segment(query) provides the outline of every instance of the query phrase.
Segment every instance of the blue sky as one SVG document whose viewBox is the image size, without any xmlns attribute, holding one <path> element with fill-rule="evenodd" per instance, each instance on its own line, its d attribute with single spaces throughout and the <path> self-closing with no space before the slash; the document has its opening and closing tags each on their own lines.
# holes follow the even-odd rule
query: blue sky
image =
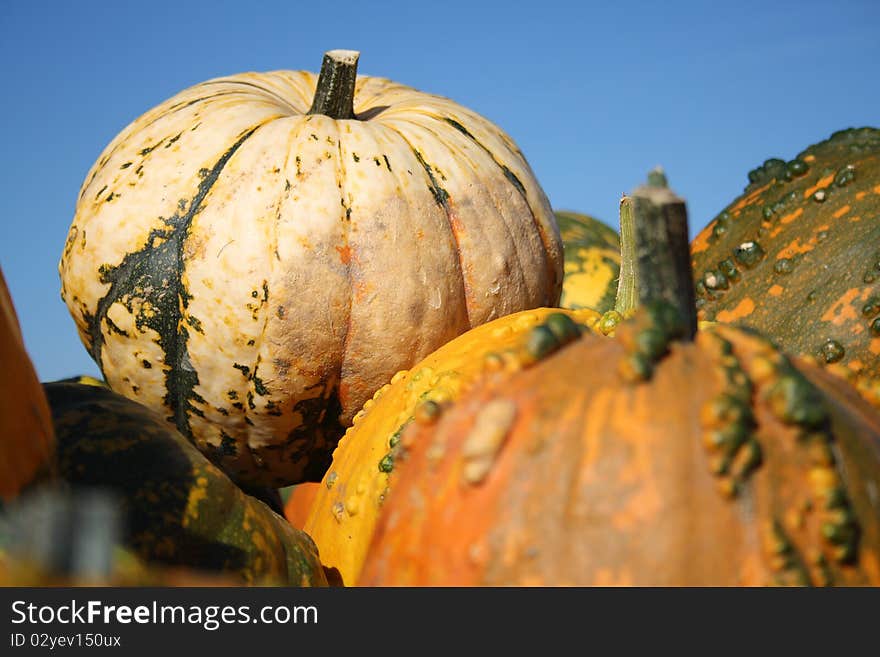
<svg viewBox="0 0 880 657">
<path fill-rule="evenodd" d="M 0 111 L 5 133 L 0 158 L 0 196 L 3 200 L 0 263 L 13 294 L 28 348 L 42 380 L 98 371 L 81 345 L 60 295 L 57 264 L 84 177 L 104 146 L 135 117 L 186 87 L 209 78 L 250 70 L 318 69 L 324 51 L 335 47 L 361 50 L 360 73 L 384 76 L 469 106 L 500 125 L 521 147 L 554 207 L 592 213 L 616 228 L 618 196 L 640 183 L 648 169 L 662 163 L 674 189 L 688 201 L 693 234 L 742 191 L 748 171 L 770 156 L 788 158 L 840 128 L 880 124 L 880 3 L 875 0 L 820 2 L 557 2 L 361 1 L 311 2 L 64 1 L 4 0 L 0 5 L 0 65 L 5 86 Z"/>
</svg>

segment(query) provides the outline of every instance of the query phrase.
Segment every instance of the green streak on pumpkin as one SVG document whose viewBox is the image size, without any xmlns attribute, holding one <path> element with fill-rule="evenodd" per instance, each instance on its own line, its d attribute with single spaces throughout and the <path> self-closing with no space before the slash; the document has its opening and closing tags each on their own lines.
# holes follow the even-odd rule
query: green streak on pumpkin
<svg viewBox="0 0 880 657">
<path fill-rule="evenodd" d="M 198 375 L 190 360 L 187 348 L 189 333 L 183 322 L 181 306 L 185 309 L 191 297 L 184 287 L 181 277 L 184 270 L 183 247 L 192 221 L 225 166 L 236 151 L 261 125 L 257 125 L 242 135 L 220 158 L 199 183 L 197 192 L 188 204 L 189 212 L 162 219 L 166 227 L 153 229 L 141 250 L 126 255 L 119 265 L 105 267 L 101 273 L 101 283 L 110 284 L 108 292 L 98 303 L 95 315 L 90 317 L 91 354 L 103 373 L 102 352 L 104 341 L 103 324 L 110 321 L 107 314 L 113 303 L 121 303 L 133 314 L 139 332 L 149 328 L 158 334 L 157 343 L 164 353 L 166 394 L 163 401 L 173 414 L 170 419 L 186 437 L 192 438 L 189 414 L 204 415 L 192 402 L 205 402 L 194 390 L 199 383 Z"/>
<path fill-rule="evenodd" d="M 442 187 L 434 174 L 433 168 L 425 160 L 420 152 L 416 148 L 411 147 L 412 152 L 429 179 L 429 188 L 436 202 L 445 212 L 451 232 L 453 236 L 456 257 L 460 264 L 463 263 L 460 242 L 453 211 L 449 201 L 450 197 L 447 191 Z M 468 286 L 462 271 L 461 279 L 465 299 L 472 298 L 472 293 L 468 290 Z M 465 308 L 469 327 L 471 323 L 469 306 L 466 302 Z"/>
<path fill-rule="evenodd" d="M 425 171 L 430 181 L 429 188 L 437 204 L 444 209 L 450 221 L 450 226 L 452 223 L 452 213 L 449 203 L 449 194 L 439 183 L 430 164 L 426 162 L 421 154 L 417 149 L 413 148 L 412 151 L 419 163 Z M 457 234 L 456 236 L 456 243 L 458 247 Z M 455 233 L 453 228 L 453 235 Z"/>
</svg>

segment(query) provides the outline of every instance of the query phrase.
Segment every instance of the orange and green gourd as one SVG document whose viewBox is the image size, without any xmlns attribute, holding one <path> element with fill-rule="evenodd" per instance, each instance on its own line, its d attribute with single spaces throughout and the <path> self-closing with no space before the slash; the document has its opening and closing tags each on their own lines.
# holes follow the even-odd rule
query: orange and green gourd
<svg viewBox="0 0 880 657">
<path fill-rule="evenodd" d="M 361 586 L 425 585 L 819 585 L 880 584 L 880 417 L 851 387 L 817 368 L 791 359 L 755 332 L 718 324 L 697 329 L 684 202 L 642 187 L 634 193 L 639 259 L 635 278 L 640 306 L 633 318 L 618 324 L 613 338 L 588 333 L 525 368 L 486 376 L 455 403 L 442 405 L 432 423 L 412 424 L 400 437 L 400 473 L 383 506 L 358 582 Z"/>
<path fill-rule="evenodd" d="M 51 456 L 54 445 L 54 434 L 51 418 L 44 393 L 25 347 L 14 305 L 3 274 L 0 269 L 0 362 L 2 369 L 0 376 L 0 500 L 9 501 L 50 467 Z"/>
<path fill-rule="evenodd" d="M 296 520 L 305 516 L 303 528 L 317 544 L 323 565 L 336 572 L 345 586 L 355 585 L 383 502 L 395 485 L 400 435 L 412 424 L 430 424 L 443 405 L 455 399 L 466 397 L 471 386 L 481 378 L 500 370 L 516 369 L 559 348 L 585 331 L 595 327 L 601 316 L 591 309 L 569 310 L 542 308 L 509 315 L 473 329 L 443 346 L 409 370 L 399 372 L 367 402 L 335 450 L 332 463 L 319 487 L 293 492 L 286 508 L 286 516 Z"/>
<path fill-rule="evenodd" d="M 749 174 L 749 184 L 743 193 L 701 231 L 691 244 L 700 318 L 745 325 L 758 329 L 789 353 L 812 357 L 819 362 L 847 366 L 864 390 L 880 379 L 880 130 L 870 127 L 839 131 L 788 161 L 770 159 Z"/>
<path fill-rule="evenodd" d="M 71 486 L 106 487 L 122 499 L 127 530 L 124 545 L 148 564 L 193 568 L 233 577 L 245 584 L 268 584 L 297 586 L 326 585 L 326 578 L 312 540 L 259 500 L 244 493 L 156 412 L 100 386 L 57 382 L 44 384 L 57 436 L 57 466 L 59 479 Z"/>
<path fill-rule="evenodd" d="M 616 297 L 620 265 L 620 241 L 617 232 L 596 218 L 584 214 L 566 211 L 554 211 L 563 243 L 564 253 L 564 274 L 562 295 L 560 301 L 560 307 L 573 309 L 588 308 L 603 312 L 613 309 Z"/>
</svg>

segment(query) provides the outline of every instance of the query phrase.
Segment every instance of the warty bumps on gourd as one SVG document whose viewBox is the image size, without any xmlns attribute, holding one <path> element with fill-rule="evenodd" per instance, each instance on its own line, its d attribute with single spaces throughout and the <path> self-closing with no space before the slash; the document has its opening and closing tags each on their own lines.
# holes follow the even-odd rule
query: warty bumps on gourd
<svg viewBox="0 0 880 657">
<path fill-rule="evenodd" d="M 84 181 L 60 264 L 62 294 L 88 350 L 114 390 L 158 410 L 239 483 L 261 487 L 321 479 L 336 443 L 363 403 L 397 371 L 406 368 L 469 328 L 522 309 L 557 305 L 562 283 L 562 244 L 549 202 L 521 152 L 506 134 L 480 115 L 455 103 L 382 78 L 356 76 L 357 52 L 329 51 L 320 76 L 302 70 L 239 74 L 194 85 L 139 117 L 108 145 Z"/>
</svg>

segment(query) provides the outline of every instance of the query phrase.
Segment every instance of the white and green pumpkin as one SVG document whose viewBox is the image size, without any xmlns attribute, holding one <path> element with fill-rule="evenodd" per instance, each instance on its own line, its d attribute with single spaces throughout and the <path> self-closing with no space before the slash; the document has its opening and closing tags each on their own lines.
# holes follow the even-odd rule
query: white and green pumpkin
<svg viewBox="0 0 880 657">
<path fill-rule="evenodd" d="M 85 344 L 112 389 L 160 411 L 216 463 L 243 485 L 277 486 L 322 478 L 334 447 L 355 413 L 390 377 L 472 327 L 515 311 L 558 304 L 563 272 L 561 240 L 549 203 L 523 155 L 508 136 L 485 118 L 449 100 L 380 78 L 356 75 L 357 52 L 330 51 L 319 75 L 302 71 L 247 73 L 208 81 L 186 89 L 135 120 L 107 146 L 83 184 L 59 267 L 63 295 Z"/>
</svg>

